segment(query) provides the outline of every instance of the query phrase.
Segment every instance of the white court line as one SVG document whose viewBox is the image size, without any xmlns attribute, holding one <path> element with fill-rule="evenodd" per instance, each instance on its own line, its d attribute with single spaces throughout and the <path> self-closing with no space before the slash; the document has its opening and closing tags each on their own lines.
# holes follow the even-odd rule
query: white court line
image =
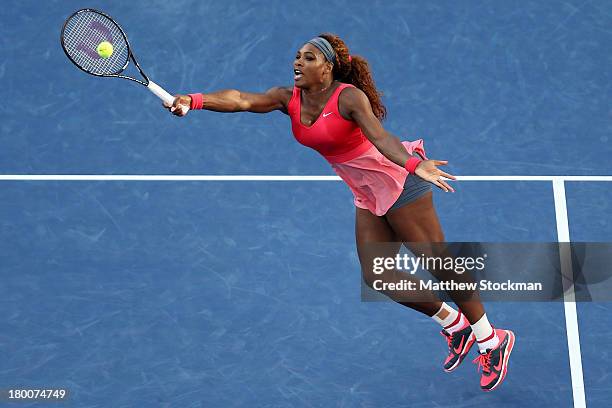
<svg viewBox="0 0 612 408">
<path fill-rule="evenodd" d="M 340 177 L 336 176 L 315 176 L 265 175 L 37 175 L 17 174 L 15 175 L 0 175 L 0 181 L 341 181 Z M 518 176 L 501 176 L 457 176 L 458 181 L 569 181 L 612 182 L 612 176 Z"/>
<path fill-rule="evenodd" d="M 558 180 L 563 181 L 588 181 L 593 182 L 602 181 L 612 181 L 612 176 L 536 176 L 522 176 L 458 176 L 457 179 L 461 181 L 553 181 L 553 182 Z"/>
<path fill-rule="evenodd" d="M 276 175 L 0 175 L 0 181 L 333 181 L 342 180 L 337 176 L 298 176 Z"/>
<path fill-rule="evenodd" d="M 571 254 L 569 245 L 570 239 L 567 210 L 565 190 L 563 180 L 553 180 L 553 188 L 556 218 L 558 239 L 558 242 L 569 244 L 560 246 L 560 253 L 561 271 L 564 293 L 564 301 L 567 338 L 574 405 L 575 408 L 581 408 L 586 407 L 585 393 L 583 375 L 577 313 L 575 298 L 573 272 L 572 267 Z"/>
</svg>

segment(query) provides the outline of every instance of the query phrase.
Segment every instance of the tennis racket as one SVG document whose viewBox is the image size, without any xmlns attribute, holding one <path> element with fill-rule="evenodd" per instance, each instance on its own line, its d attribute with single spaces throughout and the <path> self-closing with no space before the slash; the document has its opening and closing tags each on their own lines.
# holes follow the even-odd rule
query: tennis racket
<svg viewBox="0 0 612 408">
<path fill-rule="evenodd" d="M 150 79 L 142 70 L 132 52 L 126 34 L 118 24 L 108 15 L 100 11 L 88 8 L 76 11 L 66 19 L 61 31 L 61 45 L 68 58 L 79 68 L 89 74 L 101 77 L 113 77 L 127 79 L 143 85 L 163 101 L 170 105 L 174 102 L 174 97 Z M 129 64 L 130 58 L 142 76 L 142 80 L 123 74 Z M 101 56 L 98 52 L 98 46 L 104 42 L 108 42 L 113 47 L 109 55 Z"/>
</svg>

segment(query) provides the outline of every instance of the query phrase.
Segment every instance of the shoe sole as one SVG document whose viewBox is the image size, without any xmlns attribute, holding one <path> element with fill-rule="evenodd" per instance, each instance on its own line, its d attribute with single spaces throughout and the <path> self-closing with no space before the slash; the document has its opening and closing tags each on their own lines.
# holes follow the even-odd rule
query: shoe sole
<svg viewBox="0 0 612 408">
<path fill-rule="evenodd" d="M 513 332 L 507 329 L 506 332 L 509 337 L 508 346 L 507 344 L 506 353 L 502 365 L 502 370 L 500 376 L 498 380 L 491 388 L 487 389 L 483 389 L 483 391 L 488 392 L 492 391 L 502 383 L 505 378 L 507 371 L 509 358 L 514 346 L 515 340 L 515 336 Z"/>
<path fill-rule="evenodd" d="M 476 340 L 475 336 L 471 333 L 469 338 L 468 341 L 465 346 L 463 352 L 462 352 L 457 360 L 454 365 L 449 368 L 448 369 L 444 368 L 444 371 L 449 373 L 455 370 L 461 363 L 464 359 L 475 342 Z"/>
</svg>

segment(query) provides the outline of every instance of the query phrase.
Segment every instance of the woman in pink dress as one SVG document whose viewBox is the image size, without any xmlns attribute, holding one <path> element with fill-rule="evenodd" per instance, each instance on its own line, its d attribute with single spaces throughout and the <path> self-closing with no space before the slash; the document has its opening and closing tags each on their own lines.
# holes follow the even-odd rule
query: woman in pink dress
<svg viewBox="0 0 612 408">
<path fill-rule="evenodd" d="M 456 179 L 439 168 L 448 162 L 427 159 L 422 140 L 403 142 L 385 130 L 381 123 L 386 113 L 366 60 L 359 56 L 352 56 L 343 40 L 332 34 L 322 34 L 306 42 L 297 52 L 293 66 L 295 84 L 291 87 L 274 87 L 263 93 L 251 93 L 234 90 L 177 95 L 172 106 L 166 106 L 174 115 L 184 116 L 191 110 L 203 109 L 220 112 L 244 112 L 267 113 L 277 109 L 290 116 L 293 133 L 298 142 L 319 152 L 353 191 L 356 210 L 356 240 L 364 281 L 371 286 L 377 277 L 372 270 L 371 246 L 378 243 L 403 242 L 410 248 L 411 243 L 444 243 L 444 236 L 433 204 L 431 184 L 447 192 L 454 191 L 445 179 Z M 477 296 L 467 301 L 449 294 L 459 308 L 454 308 L 442 301 L 433 293 L 428 294 L 430 301 L 412 301 L 402 292 L 384 291 L 386 295 L 401 304 L 425 314 L 441 325 L 448 347 L 448 355 L 443 365 L 446 371 L 451 372 L 461 363 L 474 343 L 478 344 L 479 354 L 474 361 L 482 371 L 480 383 L 482 391 L 490 391 L 500 385 L 505 377 L 515 337 L 511 330 L 493 329 Z"/>
</svg>

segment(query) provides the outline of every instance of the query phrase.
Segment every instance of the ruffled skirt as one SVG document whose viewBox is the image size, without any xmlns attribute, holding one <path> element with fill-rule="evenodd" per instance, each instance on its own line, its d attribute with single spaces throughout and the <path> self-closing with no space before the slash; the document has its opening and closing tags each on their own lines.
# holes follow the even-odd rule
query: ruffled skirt
<svg viewBox="0 0 612 408">
<path fill-rule="evenodd" d="M 346 183 L 353 193 L 355 206 L 365 209 L 378 216 L 383 216 L 396 201 L 402 192 L 407 177 L 411 177 L 405 169 L 392 162 L 379 152 L 377 148 L 373 145 L 369 147 L 367 145 L 358 147 L 355 151 L 342 156 L 350 158 L 344 161 L 342 157 L 326 157 L 334 170 Z M 422 138 L 412 142 L 406 141 L 402 142 L 409 154 L 418 154 L 426 158 Z"/>
</svg>

